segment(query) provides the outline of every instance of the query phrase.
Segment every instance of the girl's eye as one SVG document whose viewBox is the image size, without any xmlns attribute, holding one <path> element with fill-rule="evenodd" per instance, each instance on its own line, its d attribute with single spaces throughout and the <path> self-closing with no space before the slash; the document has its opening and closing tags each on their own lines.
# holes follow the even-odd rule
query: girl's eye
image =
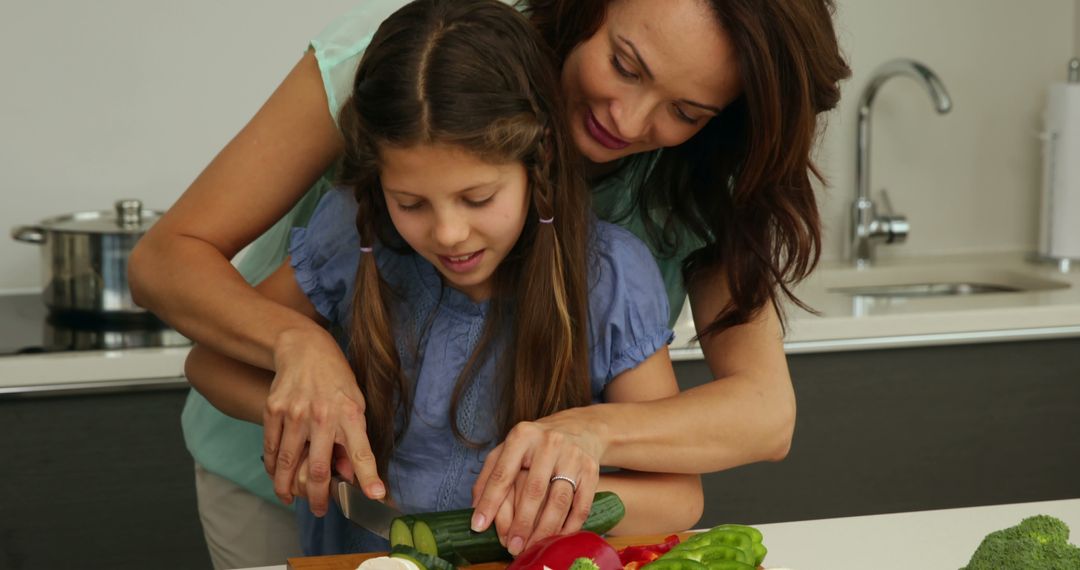
<svg viewBox="0 0 1080 570">
<path fill-rule="evenodd" d="M 412 204 L 407 204 L 397 203 L 400 210 L 407 211 L 414 211 L 420 209 L 423 203 L 421 202 L 417 202 Z"/>
<path fill-rule="evenodd" d="M 691 125 L 695 125 L 699 123 L 700 118 L 688 116 L 679 105 L 673 105 L 674 111 L 678 119 L 686 123 Z"/>
<path fill-rule="evenodd" d="M 494 199 L 494 194 L 488 197 L 480 200 L 473 200 L 465 199 L 464 201 L 468 207 L 475 208 L 479 208 L 484 206 L 490 203 Z"/>
<path fill-rule="evenodd" d="M 616 53 L 611 56 L 611 64 L 620 75 L 629 79 L 638 79 L 638 75 L 634 73 L 625 67 Z"/>
</svg>

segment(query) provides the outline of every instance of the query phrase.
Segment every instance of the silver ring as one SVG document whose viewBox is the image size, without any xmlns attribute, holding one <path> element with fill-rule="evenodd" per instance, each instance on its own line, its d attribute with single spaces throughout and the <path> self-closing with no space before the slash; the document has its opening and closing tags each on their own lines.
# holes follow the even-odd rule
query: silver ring
<svg viewBox="0 0 1080 570">
<path fill-rule="evenodd" d="M 558 480 L 567 481 L 572 487 L 573 492 L 576 493 L 577 488 L 577 484 L 575 480 L 567 476 L 561 475 L 555 475 L 550 479 L 549 483 L 553 483 Z"/>
</svg>

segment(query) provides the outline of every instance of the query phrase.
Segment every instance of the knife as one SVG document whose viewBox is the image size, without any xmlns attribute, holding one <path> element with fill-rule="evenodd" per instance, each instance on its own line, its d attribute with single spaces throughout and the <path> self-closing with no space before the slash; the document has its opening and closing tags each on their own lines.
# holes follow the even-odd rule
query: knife
<svg viewBox="0 0 1080 570">
<path fill-rule="evenodd" d="M 388 540 L 391 522 L 396 518 L 402 516 L 401 512 L 381 502 L 367 497 L 359 487 L 334 475 L 331 480 L 331 495 L 340 508 L 345 517 L 354 523 Z"/>
</svg>

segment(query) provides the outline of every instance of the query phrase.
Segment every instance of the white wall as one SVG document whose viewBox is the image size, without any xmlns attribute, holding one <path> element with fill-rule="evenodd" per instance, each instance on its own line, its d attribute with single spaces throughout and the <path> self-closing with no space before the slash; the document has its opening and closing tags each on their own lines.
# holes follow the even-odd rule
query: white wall
<svg viewBox="0 0 1080 570">
<path fill-rule="evenodd" d="M 1077 0 L 1074 9 L 1074 14 L 1075 18 L 1074 25 L 1074 34 L 1073 57 L 1080 57 L 1080 0 Z"/>
<path fill-rule="evenodd" d="M 0 195 L 0 289 L 40 287 L 39 248 L 7 239 L 10 227 L 73 211 L 109 209 L 117 198 L 134 197 L 155 208 L 167 208 L 226 142 L 249 119 L 302 54 L 308 42 L 325 24 L 360 0 L 321 0 L 317 3 L 249 0 L 188 0 L 179 2 L 22 0 L 0 1 Z"/>
<path fill-rule="evenodd" d="M 1076 0 L 1041 0 L 1037 2 L 1014 2 L 1010 0 L 840 0 L 838 23 L 843 44 L 854 72 L 820 149 L 821 161 L 833 187 L 819 194 L 826 226 L 825 258 L 837 259 L 846 253 L 850 203 L 854 193 L 855 119 L 859 95 L 876 66 L 895 57 L 908 57 L 924 62 L 941 77 L 955 104 L 948 115 L 937 115 L 923 87 L 908 78 L 895 78 L 883 86 L 874 104 L 871 170 L 873 194 L 887 187 L 896 211 L 907 215 L 912 227 L 907 244 L 878 247 L 881 257 L 981 251 L 1033 250 L 1036 244 L 1040 146 L 1037 137 L 1048 83 L 1064 80 L 1068 61 L 1072 57 L 1076 22 Z"/>
<path fill-rule="evenodd" d="M 324 0 L 318 3 L 196 0 L 170 3 L 109 0 L 93 3 L 5 0 L 0 12 L 0 230 L 70 211 L 108 208 L 117 197 L 138 197 L 151 207 L 166 208 L 261 104 L 323 25 L 358 0 Z M 853 189 L 855 101 L 871 70 L 887 59 L 902 56 L 919 59 L 939 73 L 955 100 L 954 112 L 939 118 L 915 83 L 901 77 L 884 86 L 874 112 L 873 186 L 888 186 L 897 210 L 908 215 L 914 229 L 907 245 L 881 248 L 882 255 L 913 255 L 948 251 L 1021 250 L 1034 248 L 1038 181 L 1036 132 L 1047 83 L 1063 79 L 1065 66 L 1080 41 L 1080 16 L 1076 0 L 1005 1 L 1001 0 L 839 0 L 839 32 L 855 73 L 820 148 L 820 161 L 833 186 L 820 194 L 827 227 L 826 258 L 839 258 L 846 246 L 847 209 Z M 39 287 L 39 261 L 37 248 L 0 238 L 0 289 Z"/>
</svg>

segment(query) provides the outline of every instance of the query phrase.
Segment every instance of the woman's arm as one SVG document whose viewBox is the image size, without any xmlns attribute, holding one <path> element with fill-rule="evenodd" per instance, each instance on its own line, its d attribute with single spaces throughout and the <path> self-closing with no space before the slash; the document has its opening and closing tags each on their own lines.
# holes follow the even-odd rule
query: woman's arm
<svg viewBox="0 0 1080 570">
<path fill-rule="evenodd" d="M 795 398 L 783 346 L 782 330 L 776 310 L 769 306 L 760 309 L 750 322 L 702 339 L 701 348 L 714 380 L 661 401 L 639 404 L 624 404 L 608 410 L 597 410 L 594 420 L 603 426 L 603 463 L 632 469 L 651 470 L 666 465 L 665 471 L 683 473 L 708 473 L 761 461 L 778 461 L 787 456 L 793 434 L 796 409 Z M 721 273 L 715 272 L 690 289 L 690 303 L 696 323 L 709 323 L 728 299 Z M 649 422 L 639 421 L 648 416 Z"/>
<path fill-rule="evenodd" d="M 185 373 L 189 383 L 212 404 L 225 414 L 241 420 L 259 424 L 263 423 L 267 397 L 276 374 L 272 371 L 242 362 L 202 345 L 195 345 L 185 361 Z M 296 282 L 295 273 L 287 257 L 284 262 L 270 275 L 255 287 L 255 292 L 268 301 L 286 309 L 293 310 L 321 328 L 325 325 L 325 321 Z"/>
<path fill-rule="evenodd" d="M 613 532 L 623 534 L 672 531 L 688 528 L 700 518 L 703 506 L 700 478 L 696 475 L 649 472 L 624 472 L 600 475 L 598 457 L 603 451 L 598 447 L 589 448 L 579 445 L 588 441 L 591 426 L 565 422 L 560 417 L 571 409 L 537 421 L 518 424 L 488 458 L 474 487 L 477 512 L 485 514 L 491 512 L 500 535 L 513 555 L 551 534 L 577 531 L 587 518 L 595 490 L 612 490 L 619 494 L 627 508 L 626 516 Z M 620 374 L 605 388 L 605 401 L 612 402 L 574 410 L 616 405 L 621 402 L 643 402 L 672 397 L 679 391 L 667 348 L 663 347 L 636 367 Z M 576 480 L 576 489 L 564 482 L 550 480 L 556 474 Z M 503 486 L 506 474 L 512 475 L 515 484 Z M 475 520 L 474 528 L 487 526 Z M 512 472 L 504 470 L 507 465 L 515 466 Z"/>
<path fill-rule="evenodd" d="M 185 367 L 192 385 L 219 409 L 233 417 L 262 424 L 268 432 L 276 427 L 281 444 L 278 457 L 279 463 L 288 460 L 291 470 L 266 468 L 274 480 L 275 493 L 287 504 L 291 502 L 298 477 L 303 481 L 312 512 L 321 517 L 328 507 L 329 483 L 335 442 L 362 450 L 368 459 L 362 461 L 352 457 L 352 465 L 341 465 L 345 472 L 355 472 L 362 485 L 371 485 L 372 479 L 363 479 L 362 472 L 381 485 L 366 436 L 363 397 L 354 400 L 344 392 L 327 393 L 325 403 L 313 405 L 287 391 L 272 389 L 286 380 L 299 387 L 317 385 L 317 379 L 342 378 L 359 393 L 354 375 L 344 355 L 334 339 L 323 327 L 325 322 L 296 281 L 294 270 L 287 259 L 280 267 L 256 287 L 256 292 L 269 302 L 296 312 L 314 324 L 318 333 L 304 336 L 286 336 L 275 348 L 275 373 L 239 361 L 200 345 L 192 350 Z M 336 441 L 332 430 L 309 431 L 310 424 L 325 426 L 330 410 L 337 412 L 359 428 L 359 438 Z M 297 471 L 306 459 L 306 474 Z M 271 450 L 264 449 L 264 460 L 268 459 Z"/>
<path fill-rule="evenodd" d="M 312 52 L 306 54 L 254 117 L 204 170 L 169 211 L 139 241 L 130 259 L 131 290 L 135 301 L 155 313 L 190 338 L 227 355 L 262 368 L 273 369 L 275 345 L 287 330 L 307 331 L 316 325 L 303 316 L 258 294 L 229 263 L 230 258 L 281 218 L 308 190 L 341 153 L 343 143 L 330 114 L 317 63 Z"/>
<path fill-rule="evenodd" d="M 790 447 L 795 419 L 795 399 L 782 342 L 782 332 L 776 311 L 770 305 L 760 310 L 750 322 L 702 339 L 701 347 L 714 380 L 664 399 L 645 402 L 608 403 L 562 411 L 542 421 L 550 422 L 553 429 L 580 439 L 579 444 L 602 464 L 643 471 L 662 471 L 672 473 L 709 473 L 760 461 L 778 461 L 786 457 Z M 717 273 L 716 278 L 703 280 L 708 283 L 693 288 L 689 294 L 696 323 L 707 323 L 721 309 L 728 295 Z"/>
<path fill-rule="evenodd" d="M 308 495 L 313 507 L 325 504 L 327 496 L 321 485 L 328 481 L 333 441 L 344 444 L 362 487 L 372 498 L 385 495 L 367 442 L 363 417 L 363 397 L 337 344 L 319 325 L 297 310 L 270 300 L 249 285 L 228 260 L 285 214 L 337 159 L 344 145 L 330 114 L 318 64 L 312 52 L 306 54 L 244 129 L 225 147 L 170 210 L 141 238 L 131 257 L 129 273 L 134 299 L 199 344 L 251 365 L 277 371 L 264 422 L 264 458 L 279 496 L 288 504 L 300 456 L 308 439 L 312 474 Z M 326 362 L 318 375 L 289 360 L 295 355 L 308 356 L 307 362 Z"/>
<path fill-rule="evenodd" d="M 692 474 L 712 472 L 763 460 L 778 461 L 787 455 L 794 426 L 795 401 L 782 344 L 782 335 L 777 314 L 771 306 L 760 310 L 752 321 L 701 340 L 701 346 L 714 381 L 677 394 L 648 401 L 614 402 L 565 410 L 522 427 L 517 437 L 509 437 L 486 462 L 474 489 L 474 505 L 478 508 L 473 529 L 483 529 L 494 519 L 521 469 L 529 469 L 528 457 L 537 450 L 546 449 L 546 453 L 589 457 L 596 463 L 635 471 Z M 722 308 L 728 294 L 718 271 L 689 292 L 696 322 L 705 323 Z M 535 491 L 523 502 L 526 509 L 531 502 L 538 507 L 548 494 Z M 576 504 L 566 522 L 580 525 L 583 518 Z"/>
</svg>

